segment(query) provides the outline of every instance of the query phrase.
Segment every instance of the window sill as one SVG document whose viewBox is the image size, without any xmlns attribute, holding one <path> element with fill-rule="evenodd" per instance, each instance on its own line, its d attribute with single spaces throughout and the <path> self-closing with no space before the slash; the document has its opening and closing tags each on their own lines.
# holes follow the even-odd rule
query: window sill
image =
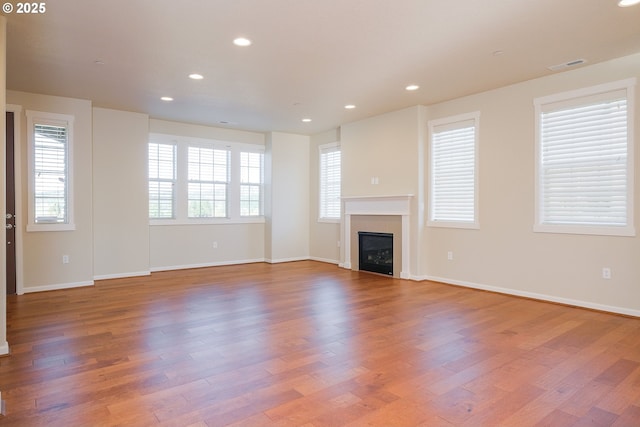
<svg viewBox="0 0 640 427">
<path fill-rule="evenodd" d="M 443 221 L 427 221 L 427 226 L 431 227 L 440 228 L 446 228 L 467 229 L 471 229 L 475 230 L 480 229 L 479 223 L 475 222 L 472 223 L 468 222 Z"/>
<path fill-rule="evenodd" d="M 537 233 L 569 234 L 586 235 L 614 236 L 625 237 L 632 237 L 636 236 L 635 228 L 632 226 L 624 226 L 616 227 L 612 226 L 608 227 L 604 226 L 576 226 L 564 224 L 562 225 L 538 224 L 533 226 L 533 231 Z"/>
<path fill-rule="evenodd" d="M 26 230 L 28 232 L 36 232 L 69 231 L 75 231 L 76 227 L 75 224 L 55 224 L 31 224 L 27 225 Z"/>
<path fill-rule="evenodd" d="M 318 218 L 317 221 L 319 223 L 330 223 L 337 224 L 341 223 L 341 218 Z"/>
</svg>

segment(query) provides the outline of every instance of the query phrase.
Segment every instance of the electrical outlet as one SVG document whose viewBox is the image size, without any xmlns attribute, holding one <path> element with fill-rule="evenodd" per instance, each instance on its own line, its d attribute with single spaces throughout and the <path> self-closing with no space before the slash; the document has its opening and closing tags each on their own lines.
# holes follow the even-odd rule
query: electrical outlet
<svg viewBox="0 0 640 427">
<path fill-rule="evenodd" d="M 216 241 L 214 241 L 212 245 L 213 248 L 216 249 L 218 248 L 218 242 Z"/>
<path fill-rule="evenodd" d="M 448 251 L 447 254 L 447 259 L 450 261 L 454 260 L 453 259 L 453 253 L 452 251 Z"/>
<path fill-rule="evenodd" d="M 341 243 L 339 239 L 337 242 L 337 247 L 341 247 Z"/>
<path fill-rule="evenodd" d="M 602 270 L 602 278 L 605 279 L 611 279 L 611 269 L 608 267 L 604 267 Z"/>
<path fill-rule="evenodd" d="M 68 264 L 70 261 L 69 255 L 63 255 L 62 258 L 62 263 L 64 264 Z"/>
</svg>

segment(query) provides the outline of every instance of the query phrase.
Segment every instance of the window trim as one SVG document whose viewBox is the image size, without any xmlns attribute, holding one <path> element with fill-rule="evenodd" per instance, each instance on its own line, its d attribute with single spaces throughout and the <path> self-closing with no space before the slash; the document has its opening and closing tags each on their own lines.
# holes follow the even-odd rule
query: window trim
<svg viewBox="0 0 640 427">
<path fill-rule="evenodd" d="M 428 179 L 429 177 L 428 192 L 427 226 L 431 227 L 446 228 L 471 229 L 480 229 L 479 212 L 480 186 L 479 185 L 479 142 L 480 110 L 475 112 L 465 113 L 438 119 L 430 120 L 428 123 L 429 136 L 428 143 L 429 166 Z M 452 125 L 459 122 L 465 122 L 467 121 L 473 121 L 474 127 L 474 217 L 473 221 L 433 220 L 433 213 L 434 203 L 433 196 L 434 192 L 433 187 L 435 183 L 433 176 L 434 171 L 433 140 L 433 136 L 437 127 Z"/>
<path fill-rule="evenodd" d="M 240 152 L 258 152 L 264 154 L 266 148 L 262 145 L 218 140 L 206 138 L 192 137 L 151 132 L 147 142 L 166 143 L 172 143 L 176 145 L 176 183 L 174 191 L 175 205 L 174 218 L 159 219 L 149 218 L 149 226 L 201 225 L 242 224 L 258 224 L 265 223 L 264 210 L 260 216 L 240 216 L 239 197 L 240 199 Z M 228 185 L 227 217 L 188 217 L 188 147 L 190 146 L 200 145 L 208 148 L 221 149 L 230 151 L 230 180 Z M 147 182 L 149 181 L 147 172 Z"/>
<path fill-rule="evenodd" d="M 74 162 L 73 149 L 74 121 L 75 117 L 71 115 L 37 111 L 27 110 L 25 112 L 27 119 L 27 133 L 28 145 L 27 149 L 28 157 L 28 220 L 26 228 L 26 232 L 57 231 L 72 231 L 76 230 L 74 211 Z M 66 193 L 67 217 L 65 223 L 35 223 L 35 133 L 34 128 L 36 124 L 47 124 L 57 126 L 64 126 L 67 132 L 66 153 Z"/>
<path fill-rule="evenodd" d="M 535 177 L 534 181 L 535 187 L 535 206 L 533 232 L 568 234 L 614 236 L 635 236 L 634 197 L 634 185 L 635 181 L 634 170 L 634 136 L 635 92 L 636 78 L 622 80 L 559 93 L 534 99 L 535 119 Z M 566 103 L 570 105 L 580 105 L 579 100 L 581 98 L 610 94 L 617 91 L 626 91 L 627 109 L 627 224 L 622 226 L 563 224 L 550 224 L 542 222 L 542 214 L 543 204 L 541 199 L 542 195 L 541 134 L 541 115 L 545 105 L 557 103 Z"/>
<path fill-rule="evenodd" d="M 340 223 L 342 220 L 343 211 L 341 206 L 339 217 L 328 217 L 322 215 L 323 206 L 322 205 L 322 188 L 323 184 L 322 179 L 322 156 L 324 151 L 340 151 L 341 163 L 342 166 L 342 151 L 340 142 L 331 142 L 333 143 L 322 144 L 318 146 L 318 215 L 317 222 L 322 223 Z M 342 185 L 342 171 L 340 171 L 341 175 L 341 187 Z"/>
</svg>

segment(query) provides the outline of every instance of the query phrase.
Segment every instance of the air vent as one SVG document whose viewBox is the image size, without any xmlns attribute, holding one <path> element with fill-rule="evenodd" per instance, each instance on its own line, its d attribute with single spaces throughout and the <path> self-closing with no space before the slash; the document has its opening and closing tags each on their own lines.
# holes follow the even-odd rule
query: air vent
<svg viewBox="0 0 640 427">
<path fill-rule="evenodd" d="M 582 59 L 577 59 L 565 63 L 551 66 L 548 67 L 549 70 L 554 71 L 558 71 L 577 66 L 586 63 L 586 60 Z"/>
</svg>

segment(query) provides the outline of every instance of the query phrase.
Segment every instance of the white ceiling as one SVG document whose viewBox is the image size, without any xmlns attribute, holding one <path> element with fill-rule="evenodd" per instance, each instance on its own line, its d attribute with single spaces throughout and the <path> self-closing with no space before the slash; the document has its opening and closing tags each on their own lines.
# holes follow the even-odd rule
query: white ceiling
<svg viewBox="0 0 640 427">
<path fill-rule="evenodd" d="M 7 14 L 7 89 L 88 99 L 96 106 L 141 112 L 163 119 L 257 131 L 276 131 L 310 134 L 328 130 L 348 122 L 418 104 L 426 105 L 550 74 L 549 66 L 583 58 L 591 64 L 640 51 L 640 6 L 620 8 L 614 0 L 66 0 L 48 0 L 44 15 Z M 234 46 L 231 40 L 240 35 L 250 38 L 254 45 L 244 48 Z M 202 81 L 191 81 L 186 75 L 195 72 L 205 75 Z M 407 92 L 403 88 L 412 82 L 421 86 L 417 92 Z M 170 104 L 159 99 L 164 95 L 176 98 Z M 345 104 L 355 104 L 357 109 L 345 110 Z M 311 123 L 301 123 L 303 117 L 313 118 Z"/>
</svg>

